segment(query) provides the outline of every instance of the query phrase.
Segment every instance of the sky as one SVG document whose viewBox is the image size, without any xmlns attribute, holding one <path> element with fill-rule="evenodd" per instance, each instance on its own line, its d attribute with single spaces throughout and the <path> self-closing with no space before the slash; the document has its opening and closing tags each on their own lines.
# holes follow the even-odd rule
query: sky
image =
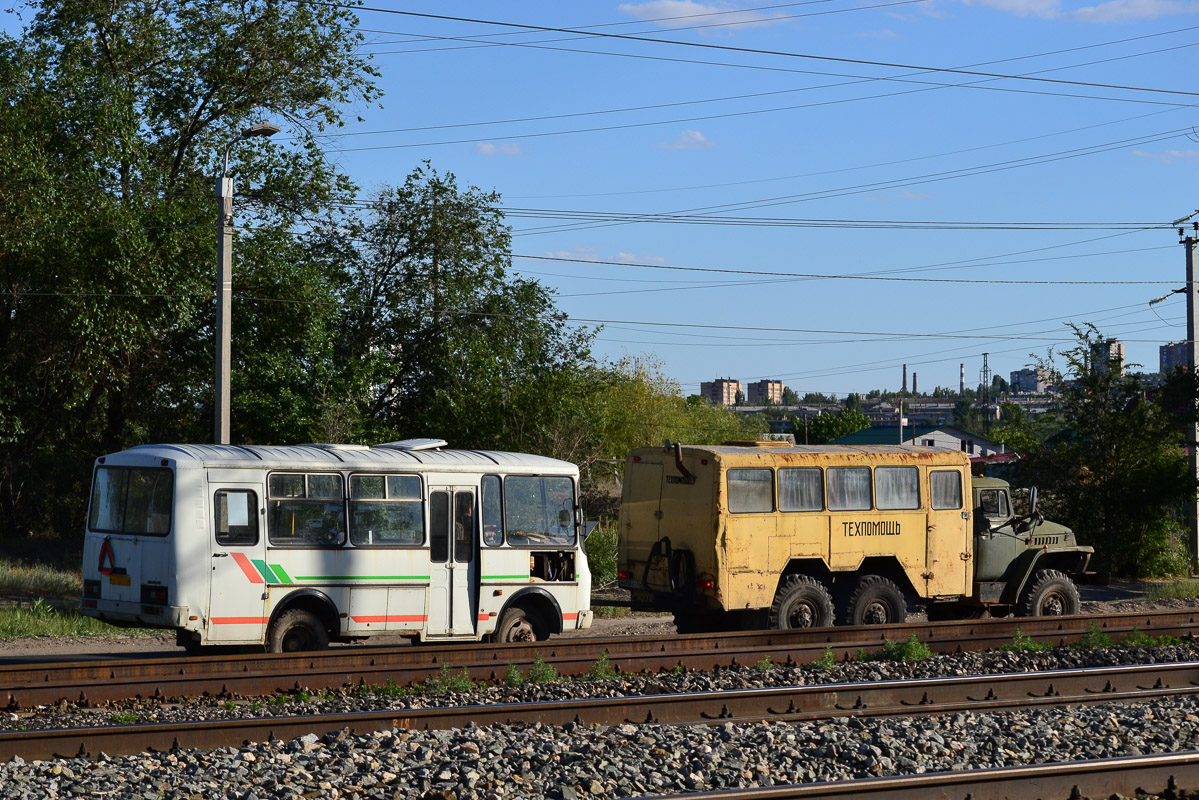
<svg viewBox="0 0 1199 800">
<path fill-rule="evenodd" d="M 558 306 L 580 325 L 599 327 L 594 352 L 603 360 L 648 359 L 688 395 L 713 378 L 778 379 L 797 391 L 839 395 L 900 388 L 904 364 L 922 391 L 958 387 L 961 364 L 969 387 L 977 384 L 984 365 L 1002 377 L 1074 342 L 1069 324 L 1088 324 L 1125 343 L 1127 361 L 1157 371 L 1159 344 L 1185 339 L 1185 275 L 1185 253 L 1172 222 L 1199 210 L 1199 2 L 1176 0 L 808 0 L 804 2 L 496 2 L 371 0 L 358 13 L 367 52 L 380 72 L 384 106 L 352 109 L 361 119 L 330 140 L 330 156 L 369 194 L 403 180 L 423 160 L 467 186 L 500 192 L 513 236 L 513 269 L 555 290 Z"/>
</svg>

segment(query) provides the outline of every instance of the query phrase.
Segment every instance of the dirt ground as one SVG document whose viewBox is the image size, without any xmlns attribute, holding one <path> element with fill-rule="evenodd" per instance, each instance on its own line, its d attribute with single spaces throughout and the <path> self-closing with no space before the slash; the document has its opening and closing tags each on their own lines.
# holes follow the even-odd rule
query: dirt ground
<svg viewBox="0 0 1199 800">
<path fill-rule="evenodd" d="M 173 633 L 165 633 L 157 636 L 137 637 L 119 634 L 111 637 L 36 637 L 0 640 L 0 662 L 38 658 L 65 659 L 76 655 L 92 660 L 98 657 L 127 658 L 183 655 L 183 650 L 175 646 Z M 1199 607 L 1199 598 L 1172 599 L 1152 601 L 1145 599 L 1145 585 L 1136 583 L 1123 583 L 1104 586 L 1080 586 L 1084 613 L 1121 613 L 1140 610 L 1162 610 Z M 664 635 L 675 633 L 671 617 L 636 614 L 621 617 L 596 619 L 590 629 L 563 634 L 567 638 L 639 635 Z M 397 637 L 377 637 L 369 641 L 373 645 L 404 645 L 407 640 Z M 913 615 L 913 619 L 923 619 L 922 615 Z"/>
</svg>

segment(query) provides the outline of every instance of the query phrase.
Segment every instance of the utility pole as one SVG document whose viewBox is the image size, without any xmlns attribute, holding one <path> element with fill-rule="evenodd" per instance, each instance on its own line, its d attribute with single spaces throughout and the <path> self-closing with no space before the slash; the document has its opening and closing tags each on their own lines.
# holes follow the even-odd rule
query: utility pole
<svg viewBox="0 0 1199 800">
<path fill-rule="evenodd" d="M 1178 227 L 1180 242 L 1185 247 L 1186 269 L 1187 340 L 1187 355 L 1189 376 L 1194 382 L 1199 364 L 1196 342 L 1196 333 L 1199 328 L 1199 305 L 1196 294 L 1199 287 L 1196 280 L 1196 249 L 1199 238 L 1199 222 L 1193 222 L 1191 234 L 1185 236 L 1185 227 Z M 1199 569 L 1199 494 L 1193 492 L 1187 504 L 1187 512 L 1189 527 L 1188 545 L 1192 575 Z M 1188 444 L 1190 475 L 1199 481 L 1199 419 L 1191 427 Z"/>
<path fill-rule="evenodd" d="M 988 435 L 990 432 L 990 393 L 992 373 L 988 363 L 988 359 L 989 353 L 982 353 L 983 363 L 980 372 L 980 383 L 982 384 L 983 400 L 984 426 L 984 430 Z"/>
</svg>

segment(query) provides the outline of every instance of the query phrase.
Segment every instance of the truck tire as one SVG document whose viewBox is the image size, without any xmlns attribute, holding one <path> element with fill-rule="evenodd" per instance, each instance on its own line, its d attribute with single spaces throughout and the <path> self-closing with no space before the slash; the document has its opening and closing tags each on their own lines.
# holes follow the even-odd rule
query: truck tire
<svg viewBox="0 0 1199 800">
<path fill-rule="evenodd" d="M 285 612 L 271 625 L 267 643 L 268 652 L 275 653 L 304 652 L 327 649 L 329 642 L 329 636 L 323 624 L 311 613 L 302 609 L 292 609 Z"/>
<path fill-rule="evenodd" d="M 838 616 L 843 624 L 856 626 L 865 625 L 900 624 L 906 621 L 907 605 L 903 593 L 894 582 L 880 575 L 865 575 L 859 579 L 846 599 Z"/>
<path fill-rule="evenodd" d="M 833 625 L 835 617 L 832 599 L 826 587 L 820 582 L 810 577 L 802 575 L 792 575 L 784 580 L 778 589 L 770 610 L 769 623 L 771 629 L 794 629 L 824 627 L 829 627 Z"/>
<path fill-rule="evenodd" d="M 536 614 L 529 612 L 522 608 L 514 606 L 506 609 L 500 618 L 499 624 L 493 636 L 493 640 L 498 643 L 537 642 L 547 638 L 544 628 Z"/>
<path fill-rule="evenodd" d="M 1080 595 L 1074 582 L 1062 572 L 1050 568 L 1034 573 L 1016 610 L 1016 615 L 1030 617 L 1076 615 L 1081 613 Z"/>
</svg>

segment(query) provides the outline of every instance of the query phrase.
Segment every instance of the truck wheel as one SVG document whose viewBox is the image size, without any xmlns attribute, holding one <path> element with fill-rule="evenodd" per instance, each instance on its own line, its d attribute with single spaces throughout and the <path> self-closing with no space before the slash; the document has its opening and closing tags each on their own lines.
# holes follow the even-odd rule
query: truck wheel
<svg viewBox="0 0 1199 800">
<path fill-rule="evenodd" d="M 502 643 L 536 642 L 547 638 L 539 619 L 534 615 L 519 607 L 513 606 L 504 611 L 493 637 L 494 642 Z"/>
<path fill-rule="evenodd" d="M 292 609 L 283 613 L 271 626 L 267 644 L 269 653 L 284 653 L 322 650 L 328 647 L 329 641 L 328 632 L 314 615 L 304 609 Z"/>
<path fill-rule="evenodd" d="M 894 582 L 882 576 L 876 575 L 866 575 L 859 579 L 851 594 L 849 595 L 839 616 L 845 625 L 875 625 L 904 623 L 907 615 L 907 604 L 902 592 Z"/>
<path fill-rule="evenodd" d="M 1037 571 L 1033 576 L 1016 611 L 1017 615 L 1031 617 L 1076 615 L 1081 613 L 1080 595 L 1074 583 L 1068 576 L 1057 570 L 1046 569 Z"/>
<path fill-rule="evenodd" d="M 770 611 L 769 624 L 772 629 L 795 629 L 833 626 L 834 612 L 832 599 L 828 591 L 822 583 L 810 577 L 801 575 L 793 575 L 784 580 L 776 595 Z"/>
</svg>

